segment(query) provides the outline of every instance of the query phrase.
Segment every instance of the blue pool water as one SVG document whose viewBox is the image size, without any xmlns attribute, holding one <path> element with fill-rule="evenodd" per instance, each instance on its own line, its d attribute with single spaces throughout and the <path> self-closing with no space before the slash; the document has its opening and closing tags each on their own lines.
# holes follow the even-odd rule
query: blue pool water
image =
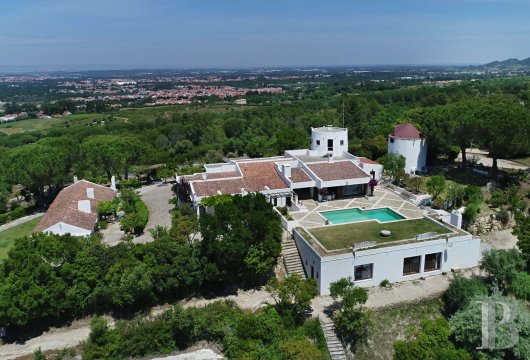
<svg viewBox="0 0 530 360">
<path fill-rule="evenodd" d="M 405 219 L 406 218 L 391 209 L 385 208 L 364 210 L 356 208 L 350 208 L 352 209 L 337 210 L 320 212 L 320 214 L 332 224 L 338 224 L 371 220 L 377 220 L 383 223 L 393 221 Z"/>
</svg>

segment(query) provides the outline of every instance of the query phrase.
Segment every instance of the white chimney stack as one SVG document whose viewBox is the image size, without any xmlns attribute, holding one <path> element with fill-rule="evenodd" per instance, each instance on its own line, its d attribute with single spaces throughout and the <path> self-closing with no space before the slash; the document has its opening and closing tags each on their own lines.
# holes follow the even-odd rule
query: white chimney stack
<svg viewBox="0 0 530 360">
<path fill-rule="evenodd" d="M 75 174 L 73 178 L 74 183 L 77 183 L 79 181 L 77 176 Z"/>
<path fill-rule="evenodd" d="M 110 189 L 115 191 L 116 189 L 117 191 L 116 182 L 115 176 L 112 176 L 111 179 L 111 184 Z"/>
<path fill-rule="evenodd" d="M 88 200 L 89 199 L 95 199 L 95 197 L 94 188 L 87 188 L 86 190 Z"/>
<path fill-rule="evenodd" d="M 91 207 L 90 200 L 79 200 L 78 203 L 78 210 L 82 212 L 89 213 L 91 213 Z"/>
<path fill-rule="evenodd" d="M 283 166 L 283 173 L 286 178 L 290 178 L 291 176 L 291 168 L 290 164 L 285 164 L 281 165 Z"/>
</svg>

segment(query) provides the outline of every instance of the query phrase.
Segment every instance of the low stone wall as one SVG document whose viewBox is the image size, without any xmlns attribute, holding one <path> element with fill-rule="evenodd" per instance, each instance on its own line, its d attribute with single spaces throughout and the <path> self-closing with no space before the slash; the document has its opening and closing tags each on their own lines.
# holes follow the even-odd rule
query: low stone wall
<svg viewBox="0 0 530 360">
<path fill-rule="evenodd" d="M 512 215 L 510 213 L 510 218 L 507 224 L 503 225 L 500 221 L 496 219 L 496 214 L 489 214 L 489 215 L 478 217 L 473 224 L 467 226 L 467 231 L 474 235 L 484 234 L 509 228 L 513 228 L 515 226 L 515 222 Z"/>
</svg>

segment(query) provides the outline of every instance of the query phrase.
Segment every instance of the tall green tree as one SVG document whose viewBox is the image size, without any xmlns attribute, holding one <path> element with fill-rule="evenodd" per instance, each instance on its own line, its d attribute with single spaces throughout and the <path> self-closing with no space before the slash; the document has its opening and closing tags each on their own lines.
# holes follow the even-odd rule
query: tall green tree
<svg viewBox="0 0 530 360">
<path fill-rule="evenodd" d="M 76 159 L 78 146 L 72 140 L 64 139 L 60 139 L 46 140 L 42 142 L 23 146 L 10 150 L 8 156 L 4 162 L 6 175 L 12 183 L 21 184 L 27 188 L 36 195 L 37 203 L 43 207 L 49 204 L 70 176 L 71 167 Z"/>
<path fill-rule="evenodd" d="M 519 102 L 506 97 L 494 96 L 485 103 L 482 109 L 479 125 L 479 130 L 480 138 L 484 145 L 488 150 L 492 158 L 492 175 L 495 180 L 498 175 L 498 165 L 497 161 L 500 156 L 508 157 L 520 154 L 526 154 L 530 153 L 530 112 L 523 106 Z"/>
</svg>

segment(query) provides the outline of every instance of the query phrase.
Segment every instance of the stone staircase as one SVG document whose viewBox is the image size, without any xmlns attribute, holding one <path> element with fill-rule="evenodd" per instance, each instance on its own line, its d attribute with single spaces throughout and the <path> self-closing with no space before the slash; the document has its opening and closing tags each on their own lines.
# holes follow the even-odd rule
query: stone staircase
<svg viewBox="0 0 530 360">
<path fill-rule="evenodd" d="M 342 344 L 338 338 L 335 332 L 334 324 L 332 322 L 324 321 L 321 319 L 319 319 L 326 341 L 329 352 L 332 360 L 347 360 L 348 358 L 345 350 Z"/>
<path fill-rule="evenodd" d="M 293 238 L 289 235 L 287 235 L 282 242 L 282 252 L 284 263 L 286 270 L 287 274 L 291 274 L 295 273 L 299 275 L 305 280 L 306 276 L 300 256 L 295 242 Z"/>
</svg>

